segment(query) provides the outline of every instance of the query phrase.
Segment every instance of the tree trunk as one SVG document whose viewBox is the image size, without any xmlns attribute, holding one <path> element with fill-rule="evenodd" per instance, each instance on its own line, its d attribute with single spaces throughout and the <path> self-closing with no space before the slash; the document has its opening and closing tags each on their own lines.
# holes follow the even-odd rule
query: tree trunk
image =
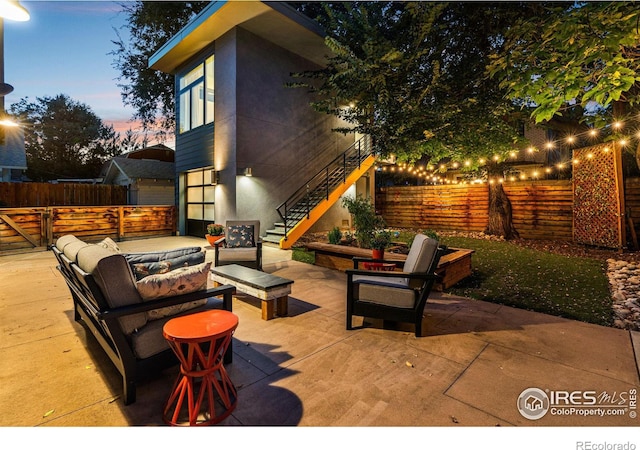
<svg viewBox="0 0 640 450">
<path fill-rule="evenodd" d="M 505 192 L 501 183 L 493 183 L 489 185 L 489 214 L 487 227 L 484 232 L 491 235 L 503 236 L 507 240 L 519 237 L 518 231 L 514 228 L 512 218 L 512 210 L 511 203 Z"/>
</svg>

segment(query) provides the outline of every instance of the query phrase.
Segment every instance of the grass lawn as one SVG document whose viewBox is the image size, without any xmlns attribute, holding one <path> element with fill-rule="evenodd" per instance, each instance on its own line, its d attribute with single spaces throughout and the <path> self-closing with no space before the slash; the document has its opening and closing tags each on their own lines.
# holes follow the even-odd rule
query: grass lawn
<svg viewBox="0 0 640 450">
<path fill-rule="evenodd" d="M 441 237 L 441 243 L 450 247 L 468 248 L 475 250 L 472 259 L 473 274 L 446 292 L 453 294 L 553 315 L 608 326 L 613 324 L 612 304 L 604 260 L 563 256 L 531 249 L 523 248 L 507 242 L 458 237 Z M 292 259 L 313 264 L 314 254 L 295 248 Z M 398 240 L 404 240 L 402 235 Z"/>
<path fill-rule="evenodd" d="M 613 324 L 612 303 L 604 260 L 563 256 L 531 249 L 524 248 L 505 242 L 456 237 L 442 238 L 442 243 L 451 247 L 469 248 L 475 250 L 472 260 L 473 271 L 472 275 L 447 291 L 453 294 L 550 314 L 572 319 L 608 326 Z"/>
</svg>

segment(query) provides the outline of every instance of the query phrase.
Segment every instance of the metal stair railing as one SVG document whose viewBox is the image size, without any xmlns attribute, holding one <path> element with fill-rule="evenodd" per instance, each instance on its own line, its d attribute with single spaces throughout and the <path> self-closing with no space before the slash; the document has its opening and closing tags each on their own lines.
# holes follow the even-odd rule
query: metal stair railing
<svg viewBox="0 0 640 450">
<path fill-rule="evenodd" d="M 309 218 L 311 210 L 322 201 L 329 198 L 330 193 L 341 184 L 345 182 L 348 175 L 353 171 L 360 167 L 361 163 L 373 152 L 370 136 L 363 136 L 340 155 L 328 164 L 302 186 L 295 191 L 288 199 L 277 207 L 277 211 L 284 225 L 284 233 L 286 241 L 289 230 L 305 218 Z"/>
</svg>

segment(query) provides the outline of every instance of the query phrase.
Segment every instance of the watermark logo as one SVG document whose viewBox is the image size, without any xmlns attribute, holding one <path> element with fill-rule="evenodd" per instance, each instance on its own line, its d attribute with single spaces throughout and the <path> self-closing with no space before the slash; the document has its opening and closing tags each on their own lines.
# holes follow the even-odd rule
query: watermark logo
<svg viewBox="0 0 640 450">
<path fill-rule="evenodd" d="M 531 420 L 538 420 L 547 414 L 550 404 L 549 398 L 545 392 L 537 388 L 528 388 L 523 391 L 518 398 L 518 409 L 522 416 Z"/>
<path fill-rule="evenodd" d="M 538 388 L 527 388 L 518 396 L 517 406 L 521 415 L 530 420 L 537 420 L 548 414 L 559 416 L 570 416 L 574 415 L 583 416 L 628 416 L 634 420 L 637 416 L 637 389 L 632 389 L 620 392 L 616 391 L 610 392 L 605 391 L 583 390 L 568 391 L 564 390 L 542 390 Z"/>
</svg>

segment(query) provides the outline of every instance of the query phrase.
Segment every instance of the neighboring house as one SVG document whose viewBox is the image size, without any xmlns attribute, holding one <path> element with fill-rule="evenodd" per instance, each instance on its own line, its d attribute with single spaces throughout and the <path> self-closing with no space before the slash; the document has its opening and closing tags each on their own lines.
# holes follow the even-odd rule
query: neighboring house
<svg viewBox="0 0 640 450">
<path fill-rule="evenodd" d="M 146 148 L 113 158 L 106 167 L 104 174 L 103 184 L 123 185 L 128 187 L 128 205 L 175 205 L 175 163 L 173 162 L 174 154 L 173 150 L 163 145 Z"/>
<path fill-rule="evenodd" d="M 285 84 L 292 81 L 291 73 L 322 68 L 329 50 L 324 43 L 323 32 L 319 26 L 284 3 L 251 1 L 214 1 L 149 59 L 151 68 L 175 75 L 177 128 L 175 169 L 177 181 L 178 227 L 181 234 L 203 236 L 206 224 L 233 219 L 260 219 L 262 231 L 281 221 L 277 208 L 330 162 L 341 155 L 355 142 L 356 136 L 337 133 L 331 130 L 341 125 L 335 117 L 315 112 L 309 105 L 311 99 L 305 89 L 287 88 Z M 359 190 L 372 193 L 374 182 L 363 176 L 358 183 Z M 350 184 L 364 173 L 373 175 L 372 164 L 370 160 L 360 173 L 351 172 Z M 337 203 L 335 195 L 316 216 L 321 216 Z M 333 223 L 341 225 L 348 212 L 334 213 Z M 304 224 L 307 230 L 316 218 Z M 341 186 L 339 196 L 349 186 Z"/>
<path fill-rule="evenodd" d="M 23 178 L 23 173 L 27 168 L 24 138 L 24 132 L 20 127 L 0 126 L 0 182 L 20 182 Z"/>
</svg>

